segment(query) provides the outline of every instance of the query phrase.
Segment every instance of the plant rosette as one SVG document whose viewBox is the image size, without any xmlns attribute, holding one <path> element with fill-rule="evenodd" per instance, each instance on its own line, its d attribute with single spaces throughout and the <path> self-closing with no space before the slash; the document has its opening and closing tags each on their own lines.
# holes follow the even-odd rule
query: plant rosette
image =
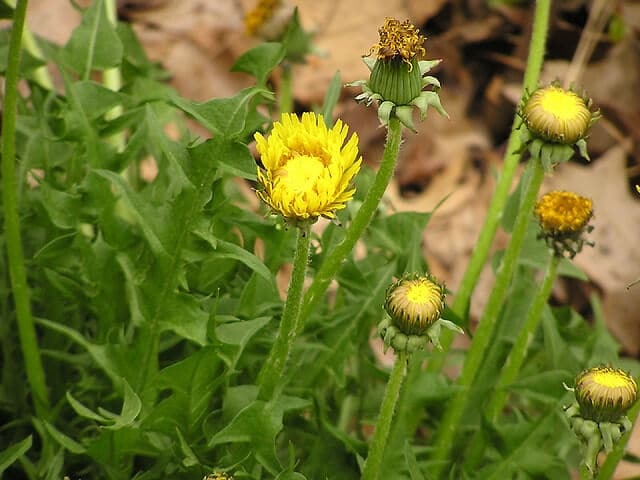
<svg viewBox="0 0 640 480">
<path fill-rule="evenodd" d="M 389 315 L 378 324 L 378 330 L 383 340 L 385 353 L 390 345 L 396 353 L 403 351 L 409 353 L 426 348 L 429 342 L 440 349 L 439 337 L 442 328 L 446 328 L 459 333 L 465 332 L 453 322 L 440 318 L 445 306 L 445 287 L 429 275 L 412 274 L 404 276 L 389 286 L 387 290 L 384 308 Z"/>
<path fill-rule="evenodd" d="M 593 106 L 591 99 L 585 96 L 581 96 L 570 90 L 565 90 L 553 84 L 546 87 L 537 89 L 533 93 L 525 95 L 518 111 L 518 115 L 522 118 L 523 124 L 520 129 L 523 148 L 527 148 L 532 157 L 539 158 L 546 172 L 550 172 L 556 164 L 565 162 L 572 158 L 576 147 L 583 158 L 590 160 L 587 149 L 586 137 L 590 128 L 600 116 L 599 110 L 592 110 Z"/>
<path fill-rule="evenodd" d="M 448 118 L 448 115 L 442 106 L 437 92 L 440 88 L 440 83 L 436 77 L 425 75 L 442 60 L 429 60 L 419 61 L 417 57 L 425 54 L 424 43 L 425 37 L 420 34 L 418 29 L 407 20 L 403 22 L 387 17 L 384 24 L 379 30 L 379 42 L 373 45 L 363 59 L 371 73 L 369 80 L 358 80 L 347 85 L 361 87 L 362 93 L 356 96 L 356 100 L 369 106 L 375 101 L 378 105 L 378 118 L 383 125 L 388 125 L 390 117 L 395 115 L 403 125 L 415 132 L 416 128 L 413 122 L 413 108 L 418 108 L 421 121 L 426 118 L 428 107 L 433 107 L 442 115 Z M 376 59 L 368 58 L 375 50 Z M 430 90 L 423 90 L 427 87 L 434 87 Z"/>
</svg>

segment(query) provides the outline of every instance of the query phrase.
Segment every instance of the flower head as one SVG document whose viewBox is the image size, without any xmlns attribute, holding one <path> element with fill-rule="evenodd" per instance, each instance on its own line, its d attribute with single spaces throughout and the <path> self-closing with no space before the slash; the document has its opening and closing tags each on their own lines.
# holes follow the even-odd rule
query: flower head
<svg viewBox="0 0 640 480">
<path fill-rule="evenodd" d="M 389 316 L 384 318 L 378 325 L 378 329 L 383 338 L 385 351 L 391 345 L 396 352 L 401 351 L 411 352 L 425 348 L 430 341 L 435 347 L 440 348 L 439 339 L 441 328 L 446 328 L 459 333 L 465 333 L 457 325 L 441 317 L 445 307 L 445 287 L 430 275 L 414 274 L 404 276 L 389 286 L 387 290 L 384 307 Z"/>
<path fill-rule="evenodd" d="M 399 280 L 391 285 L 387 290 L 384 307 L 395 325 L 404 333 L 408 335 L 412 334 L 419 335 L 424 333 L 429 326 L 439 319 L 444 307 L 445 294 L 444 287 L 430 276 L 413 275 Z"/>
<path fill-rule="evenodd" d="M 581 250 L 584 243 L 589 243 L 584 239 L 584 234 L 589 232 L 593 229 L 588 225 L 593 216 L 593 206 L 591 200 L 571 192 L 563 191 L 553 191 L 542 196 L 537 202 L 534 208 L 534 213 L 538 219 L 542 230 L 541 236 L 545 238 L 549 246 L 557 255 L 561 256 L 567 251 L 572 258 Z"/>
<path fill-rule="evenodd" d="M 203 480 L 233 480 L 233 476 L 230 475 L 224 472 L 215 472 L 213 473 L 208 475 L 203 478 Z"/>
<path fill-rule="evenodd" d="M 589 98 L 580 96 L 570 90 L 565 90 L 553 84 L 546 87 L 535 90 L 532 94 L 525 96 L 518 112 L 522 119 L 526 128 L 522 130 L 523 142 L 528 148 L 532 156 L 540 158 L 548 171 L 552 165 L 566 161 L 572 157 L 574 152 L 574 146 L 578 147 L 582 156 L 589 159 L 585 141 L 589 128 L 600 116 L 598 111 L 591 111 L 592 103 Z"/>
<path fill-rule="evenodd" d="M 578 375 L 575 381 L 575 395 L 580 408 L 581 417 L 598 422 L 613 422 L 622 417 L 635 402 L 638 396 L 638 386 L 634 378 L 623 370 L 606 367 L 596 367 L 584 371 Z"/>
<path fill-rule="evenodd" d="M 293 7 L 288 4 L 285 0 L 258 0 L 255 8 L 246 13 L 244 20 L 245 30 L 248 35 L 257 35 L 269 40 L 274 40 L 278 38 L 283 34 L 288 23 L 293 13 Z"/>
<path fill-rule="evenodd" d="M 383 26 L 379 30 L 379 42 L 373 45 L 369 53 L 376 49 L 378 60 L 388 60 L 398 58 L 411 65 L 411 60 L 418 55 L 425 55 L 425 50 L 423 46 L 426 38 L 419 33 L 419 29 L 413 25 L 407 20 L 400 22 L 393 18 L 387 17 Z"/>
<path fill-rule="evenodd" d="M 369 81 L 359 80 L 349 85 L 362 87 L 362 93 L 355 98 L 369 105 L 374 101 L 379 103 L 378 116 L 382 124 L 386 125 L 393 114 L 406 126 L 415 131 L 412 118 L 413 107 L 418 107 L 422 119 L 426 117 L 427 109 L 430 105 L 443 115 L 447 116 L 437 94 L 440 84 L 435 77 L 425 75 L 430 69 L 439 64 L 441 60 L 419 61 L 418 57 L 425 54 L 424 44 L 425 38 L 419 33 L 419 29 L 406 20 L 402 22 L 392 18 L 387 18 L 384 24 L 379 30 L 379 40 L 362 59 L 371 72 Z M 432 91 L 422 91 L 426 86 L 434 86 Z M 368 58 L 375 52 L 376 60 Z"/>
<path fill-rule="evenodd" d="M 526 102 L 522 110 L 522 117 L 529 130 L 535 135 L 548 141 L 567 144 L 572 144 L 585 136 L 591 123 L 592 113 L 589 108 L 587 101 L 573 92 L 565 90 L 554 85 L 534 91 Z"/>
<path fill-rule="evenodd" d="M 359 170 L 362 159 L 358 154 L 358 136 L 354 133 L 345 144 L 349 127 L 338 120 L 331 130 L 325 125 L 322 115 L 306 112 L 300 120 L 295 114 L 283 114 L 280 122 L 275 122 L 270 136 L 266 139 L 259 133 L 255 134 L 257 149 L 261 157 L 261 166 L 257 169 L 258 180 L 262 187 L 257 193 L 258 197 L 287 220 L 292 222 L 305 221 L 315 221 L 318 217 L 335 218 L 335 211 L 345 207 L 345 202 L 352 198 L 355 192 L 351 182 Z"/>
</svg>

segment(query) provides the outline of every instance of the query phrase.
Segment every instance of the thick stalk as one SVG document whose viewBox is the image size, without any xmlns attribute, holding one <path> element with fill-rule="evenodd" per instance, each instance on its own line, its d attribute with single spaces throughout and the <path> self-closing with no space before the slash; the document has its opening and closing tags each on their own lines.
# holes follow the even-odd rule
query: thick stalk
<svg viewBox="0 0 640 480">
<path fill-rule="evenodd" d="M 580 466 L 580 480 L 592 480 L 595 478 L 591 471 L 590 471 L 586 465 L 586 464 L 582 463 Z"/>
<path fill-rule="evenodd" d="M 540 322 L 542 311 L 548 300 L 552 287 L 557 276 L 557 267 L 562 257 L 552 254 L 539 289 L 531 304 L 526 318 L 515 342 L 505 362 L 490 400 L 485 410 L 486 416 L 491 422 L 496 422 L 505 405 L 508 394 L 506 388 L 515 381 L 526 356 L 529 344 L 535 334 Z M 482 459 L 485 447 L 485 443 L 482 431 L 478 430 L 470 442 L 471 450 L 464 464 L 472 470 Z"/>
<path fill-rule="evenodd" d="M 562 257 L 552 254 L 540 288 L 531 305 L 524 323 L 503 367 L 497 386 L 487 408 L 487 416 L 492 421 L 496 421 L 505 404 L 507 396 L 506 387 L 514 382 L 524 361 L 530 342 L 534 336 L 539 325 L 543 308 L 546 304 L 557 275 L 557 267 Z"/>
<path fill-rule="evenodd" d="M 298 228 L 298 234 L 292 273 L 285 304 L 277 336 L 269 356 L 260 373 L 258 379 L 259 392 L 258 397 L 263 400 L 269 400 L 273 398 L 277 386 L 282 377 L 291 350 L 297 336 L 296 327 L 301 310 L 303 287 L 308 261 L 310 246 L 310 228 L 308 224 Z"/>
<path fill-rule="evenodd" d="M 292 87 L 292 68 L 291 64 L 285 61 L 282 65 L 282 71 L 279 89 L 279 98 L 280 114 L 293 112 L 294 105 Z"/>
<path fill-rule="evenodd" d="M 36 413 L 41 418 L 48 418 L 49 401 L 37 338 L 32 315 L 25 269 L 18 210 L 15 165 L 15 142 L 18 89 L 17 88 L 22 36 L 28 0 L 19 0 L 16 5 L 11 33 L 5 81 L 5 95 L 2 116 L 2 142 L 1 146 L 2 160 L 2 193 L 4 216 L 4 223 L 9 271 L 18 327 L 18 332 L 28 380 Z"/>
<path fill-rule="evenodd" d="M 539 159 L 530 159 L 528 166 L 530 173 L 530 180 L 523 197 L 515 222 L 512 235 L 497 273 L 496 280 L 484 312 L 477 327 L 471 346 L 468 351 L 462 371 L 457 383 L 457 392 L 448 404 L 442 421 L 437 432 L 434 455 L 435 470 L 434 477 L 437 478 L 445 464 L 453 444 L 455 433 L 467 405 L 467 396 L 479 369 L 496 325 L 500 311 L 505 300 L 537 196 L 544 174 L 544 170 Z"/>
<path fill-rule="evenodd" d="M 113 91 L 119 91 L 122 86 L 122 74 L 119 67 L 115 67 L 104 70 L 103 75 L 103 85 Z M 105 0 L 105 6 L 106 16 L 115 29 L 117 28 L 117 21 L 116 0 Z M 126 142 L 124 132 L 118 132 L 108 140 L 115 146 L 118 151 L 124 150 Z M 122 115 L 123 111 L 122 106 L 115 106 L 105 114 L 105 119 L 110 120 L 114 119 Z M 134 163 L 133 167 L 137 170 L 138 165 Z M 133 178 L 136 179 L 137 175 L 134 173 Z"/>
<path fill-rule="evenodd" d="M 466 317 L 469 307 L 470 299 L 480 274 L 485 264 L 506 204 L 514 175 L 520 158 L 521 141 L 519 132 L 520 118 L 517 114 L 514 119 L 503 163 L 503 169 L 499 179 L 483 225 L 465 273 L 456 293 L 451 309 L 460 317 Z M 539 78 L 544 56 L 551 0 L 538 0 L 536 4 L 533 27 L 527 64 L 523 84 L 523 96 L 536 88 Z M 432 373 L 441 371 L 445 361 L 447 352 L 454 338 L 454 333 L 448 330 L 443 330 L 440 340 L 443 350 L 434 353 L 427 367 L 427 371 Z"/>
<path fill-rule="evenodd" d="M 42 52 L 33 35 L 30 31 L 26 22 L 23 26 L 22 39 L 22 47 L 34 57 L 40 60 L 44 60 Z M 31 74 L 35 81 L 47 90 L 53 90 L 54 86 L 46 65 L 43 65 L 33 70 Z M 16 0 L 7 0 L 4 2 L 13 8 L 16 8 Z"/>
<path fill-rule="evenodd" d="M 362 480 L 376 480 L 380 477 L 380 472 L 386 446 L 394 414 L 396 404 L 401 390 L 407 358 L 407 352 L 400 352 L 397 356 L 391 373 L 388 381 L 376 426 L 374 435 L 361 477 Z"/>
<path fill-rule="evenodd" d="M 297 329 L 300 333 L 304 327 L 304 322 L 312 310 L 323 297 L 324 293 L 342 265 L 343 261 L 353 248 L 370 222 L 389 183 L 394 171 L 399 152 L 402 134 L 402 125 L 396 117 L 392 117 L 389 122 L 386 143 L 383 157 L 374 181 L 360 208 L 347 229 L 345 237 L 325 259 L 323 263 L 316 273 L 314 280 L 305 295 L 299 324 Z"/>
</svg>

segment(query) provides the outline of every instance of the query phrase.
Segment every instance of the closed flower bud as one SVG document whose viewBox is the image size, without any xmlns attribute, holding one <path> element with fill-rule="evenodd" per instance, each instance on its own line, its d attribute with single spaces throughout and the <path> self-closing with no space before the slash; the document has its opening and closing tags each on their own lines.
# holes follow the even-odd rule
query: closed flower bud
<svg viewBox="0 0 640 480">
<path fill-rule="evenodd" d="M 403 278 L 392 284 L 387 290 L 384 308 L 391 318 L 393 324 L 403 333 L 407 335 L 423 335 L 429 327 L 439 320 L 445 305 L 445 296 L 444 287 L 430 276 L 415 275 Z"/>
<path fill-rule="evenodd" d="M 585 234 L 592 230 L 589 223 L 593 216 L 593 206 L 591 200 L 571 192 L 563 191 L 553 191 L 542 196 L 537 202 L 534 208 L 534 213 L 538 220 L 542 231 L 541 235 L 556 255 L 563 256 L 567 252 L 571 258 L 577 254 L 585 243 L 590 244 L 585 238 Z"/>
<path fill-rule="evenodd" d="M 638 394 L 638 387 L 636 381 L 625 371 L 608 367 L 596 367 L 584 371 L 578 375 L 575 381 L 575 394 L 580 410 L 580 416 L 585 419 L 592 420 L 596 422 L 614 422 L 620 419 L 636 401 Z"/>
<path fill-rule="evenodd" d="M 572 144 L 585 136 L 591 123 L 593 114 L 590 110 L 587 101 L 572 91 L 568 91 L 554 85 L 534 91 L 527 100 L 522 109 L 521 115 L 527 127 L 533 135 L 548 141 L 566 144 Z"/>
<path fill-rule="evenodd" d="M 518 113 L 523 120 L 525 128 L 521 129 L 522 142 L 528 149 L 533 158 L 539 158 L 546 171 L 550 171 L 554 165 L 567 161 L 574 155 L 575 146 L 584 158 L 589 159 L 585 138 L 591 125 L 600 117 L 599 111 L 591 111 L 592 103 L 589 98 L 580 96 L 572 91 L 563 89 L 554 84 L 547 87 L 538 89 L 524 98 Z"/>
</svg>

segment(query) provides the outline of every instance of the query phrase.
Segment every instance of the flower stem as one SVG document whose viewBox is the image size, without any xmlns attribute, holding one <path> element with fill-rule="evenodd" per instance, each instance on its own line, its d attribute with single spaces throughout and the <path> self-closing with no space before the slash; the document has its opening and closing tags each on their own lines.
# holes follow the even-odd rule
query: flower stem
<svg viewBox="0 0 640 480">
<path fill-rule="evenodd" d="M 626 447 L 631 437 L 632 429 L 627 430 L 615 445 L 611 453 L 610 452 L 598 473 L 597 480 L 609 480 L 612 478 L 618 464 L 622 458 Z M 626 415 L 633 426 L 640 412 L 640 401 L 637 401 L 628 412 Z M 640 376 L 636 379 L 639 384 L 640 382 Z"/>
<path fill-rule="evenodd" d="M 326 258 L 316 273 L 314 280 L 305 295 L 299 324 L 297 330 L 299 334 L 304 327 L 304 322 L 314 307 L 322 298 L 331 281 L 335 276 L 341 266 L 344 259 L 351 251 L 370 222 L 387 187 L 394 171 L 399 152 L 402 134 L 402 125 L 396 117 L 392 116 L 389 122 L 386 143 L 383 157 L 374 181 L 360 208 L 346 231 L 345 237 Z"/>
<path fill-rule="evenodd" d="M 292 87 L 292 66 L 286 61 L 282 63 L 281 71 L 282 70 L 279 92 L 279 98 L 280 114 L 293 112 L 294 105 Z"/>
<path fill-rule="evenodd" d="M 18 0 L 15 8 L 9 48 L 5 80 L 5 95 L 2 116 L 1 150 L 2 162 L 2 195 L 8 264 L 12 290 L 15 306 L 19 337 L 25 364 L 26 374 L 31 389 L 34 406 L 37 415 L 42 418 L 48 418 L 49 402 L 44 373 L 31 310 L 24 260 L 17 203 L 15 163 L 15 144 L 17 101 L 18 94 L 17 89 L 22 36 L 26 13 L 27 0 Z"/>
<path fill-rule="evenodd" d="M 438 428 L 435 446 L 434 459 L 436 473 L 433 477 L 437 478 L 445 464 L 453 444 L 456 428 L 466 408 L 468 393 L 479 369 L 497 323 L 499 314 L 507 294 L 508 289 L 517 261 L 529 222 L 538 191 L 544 176 L 544 170 L 539 158 L 529 160 L 528 168 L 531 170 L 529 183 L 525 191 L 515 222 L 512 235 L 497 273 L 496 280 L 487 304 L 474 335 L 473 341 L 467 353 L 462 372 L 457 382 L 457 392 L 447 406 L 442 422 Z"/>
<path fill-rule="evenodd" d="M 552 287 L 557 276 L 557 270 L 561 257 L 552 254 L 540 288 L 529 309 L 528 314 L 510 353 L 507 358 L 498 381 L 498 388 L 495 390 L 487 409 L 488 418 L 495 422 L 504 406 L 507 396 L 507 392 L 504 388 L 514 382 L 524 361 L 530 342 L 538 327 L 541 318 L 542 310 L 546 304 L 550 294 Z"/>
<path fill-rule="evenodd" d="M 404 377 L 405 368 L 408 356 L 406 352 L 401 351 L 396 358 L 393 368 L 388 381 L 376 426 L 374 435 L 361 477 L 362 480 L 377 480 L 379 477 L 385 449 L 388 439 L 395 408 L 401 389 Z"/>
<path fill-rule="evenodd" d="M 552 287 L 557 276 L 557 268 L 562 257 L 552 254 L 541 285 L 529 308 L 527 316 L 515 342 L 505 362 L 490 400 L 485 410 L 486 416 L 490 421 L 495 423 L 505 404 L 508 395 L 506 387 L 514 382 L 525 359 L 529 344 L 539 326 L 542 310 L 546 304 Z M 480 463 L 484 451 L 485 443 L 481 430 L 478 430 L 471 441 L 471 450 L 464 463 L 472 469 Z"/>
<path fill-rule="evenodd" d="M 114 68 L 105 69 L 103 73 L 103 85 L 113 91 L 118 92 L 122 86 L 122 74 L 119 67 L 112 67 Z M 105 6 L 106 16 L 115 29 L 117 28 L 117 23 L 116 0 L 105 0 Z M 124 150 L 126 142 L 124 132 L 118 132 L 109 139 L 112 145 L 119 151 Z M 123 115 L 123 108 L 120 104 L 105 113 L 105 120 L 111 120 Z M 133 165 L 137 169 L 137 165 Z"/>
<path fill-rule="evenodd" d="M 580 480 L 592 480 L 595 478 L 593 474 L 588 468 L 584 462 L 580 466 Z"/>
<path fill-rule="evenodd" d="M 310 226 L 307 224 L 298 228 L 298 234 L 292 273 L 286 301 L 277 336 L 269 356 L 260 373 L 258 379 L 259 392 L 258 398 L 264 400 L 272 399 L 283 373 L 293 345 L 297 335 L 296 328 L 301 308 L 303 287 L 308 261 L 310 246 Z"/>
<path fill-rule="evenodd" d="M 512 182 L 520 157 L 521 142 L 518 128 L 521 122 L 520 117 L 515 115 L 503 163 L 503 169 L 499 179 L 483 225 L 465 273 L 456 293 L 451 309 L 457 316 L 466 317 L 469 308 L 471 296 L 487 258 L 500 221 L 501 220 Z M 523 82 L 523 96 L 529 91 L 533 91 L 537 85 L 543 61 L 548 27 L 550 6 L 551 0 L 538 0 L 536 4 L 534 21 L 527 64 Z M 440 339 L 442 350 L 434 353 L 427 367 L 427 371 L 431 373 L 440 372 L 444 364 L 447 352 L 454 338 L 454 332 L 444 330 Z"/>
</svg>

